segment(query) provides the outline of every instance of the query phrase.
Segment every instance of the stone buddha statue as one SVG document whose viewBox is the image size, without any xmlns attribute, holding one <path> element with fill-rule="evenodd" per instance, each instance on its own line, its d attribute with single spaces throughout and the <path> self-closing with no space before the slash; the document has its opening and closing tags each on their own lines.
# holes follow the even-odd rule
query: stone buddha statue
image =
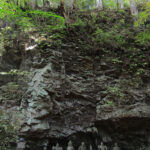
<svg viewBox="0 0 150 150">
<path fill-rule="evenodd" d="M 86 150 L 86 146 L 84 142 L 82 142 L 78 149 L 79 150 Z"/>
<path fill-rule="evenodd" d="M 62 147 L 59 146 L 59 143 L 57 143 L 55 147 L 54 145 L 52 148 L 52 150 L 62 150 Z"/>
<path fill-rule="evenodd" d="M 120 148 L 116 142 L 113 148 L 113 150 L 120 150 Z"/>
<path fill-rule="evenodd" d="M 43 146 L 43 150 L 47 150 L 48 144 L 48 142 L 45 142 Z"/>
<path fill-rule="evenodd" d="M 69 141 L 68 143 L 67 150 L 74 150 L 74 148 L 72 142 L 73 141 Z"/>
<path fill-rule="evenodd" d="M 89 150 L 93 150 L 92 145 L 90 145 L 89 148 Z"/>
<path fill-rule="evenodd" d="M 98 150 L 107 150 L 108 149 L 106 145 L 103 144 L 103 142 L 101 142 L 101 145 L 98 145 Z"/>
<path fill-rule="evenodd" d="M 47 150 L 47 147 L 45 146 L 44 145 L 43 150 Z"/>
</svg>

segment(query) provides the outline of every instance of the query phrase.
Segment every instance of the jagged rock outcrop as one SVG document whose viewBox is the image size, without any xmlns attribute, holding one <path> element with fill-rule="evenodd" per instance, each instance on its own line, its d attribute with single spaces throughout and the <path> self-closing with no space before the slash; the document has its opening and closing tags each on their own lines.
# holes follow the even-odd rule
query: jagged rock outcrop
<svg viewBox="0 0 150 150">
<path fill-rule="evenodd" d="M 133 77 L 133 78 L 120 72 L 116 65 L 111 63 L 111 57 L 104 57 L 98 56 L 98 58 L 81 50 L 76 50 L 71 47 L 64 45 L 61 51 L 55 50 L 49 48 L 42 50 L 38 47 L 28 52 L 29 53 L 34 53 L 32 61 L 29 61 L 31 68 L 31 80 L 28 85 L 28 88 L 23 97 L 21 104 L 21 108 L 26 117 L 26 119 L 22 125 L 21 132 L 29 141 L 33 150 L 36 146 L 31 144 L 34 140 L 38 141 L 37 148 L 40 148 L 45 141 L 48 141 L 49 148 L 58 141 L 59 141 L 64 148 L 69 139 L 72 139 L 76 146 L 79 146 L 81 141 L 83 140 L 93 145 L 96 150 L 96 140 L 99 144 L 102 139 L 111 149 L 114 142 L 118 142 L 123 149 L 145 148 L 149 146 L 149 126 L 150 122 L 149 115 L 148 90 L 149 84 L 143 82 L 142 78 L 138 77 Z M 81 135 L 81 140 L 78 139 Z M 30 138 L 34 138 L 31 141 Z"/>
<path fill-rule="evenodd" d="M 18 99 L 17 103 L 11 102 L 9 96 L 4 106 L 14 106 L 17 104 L 16 108 L 23 114 L 21 121 L 20 135 L 25 137 L 29 146 L 28 149 L 39 150 L 43 148 L 44 143 L 48 143 L 48 148 L 57 143 L 58 142 L 65 148 L 69 140 L 72 140 L 76 150 L 82 141 L 86 142 L 87 146 L 92 145 L 94 150 L 98 149 L 96 145 L 103 141 L 111 150 L 114 143 L 117 141 L 122 149 L 149 149 L 150 143 L 150 127 L 149 85 L 149 73 L 143 78 L 140 76 L 133 76 L 128 73 L 121 70 L 120 66 L 112 62 L 113 56 L 107 55 L 103 55 L 94 49 L 87 51 L 78 47 L 72 43 L 66 43 L 61 45 L 61 48 L 47 47 L 41 48 L 42 42 L 23 53 L 14 53 L 21 59 L 17 60 L 7 61 L 8 57 L 6 57 L 9 51 L 6 52 L 1 63 L 1 72 L 3 72 L 4 68 L 3 64 L 5 64 L 7 72 L 11 70 L 13 65 L 19 70 L 24 70 L 28 71 L 27 76 L 21 78 L 24 84 L 20 87 L 19 77 L 23 76 L 19 74 L 9 75 L 0 74 L 1 91 L 4 95 L 2 99 L 2 104 L 3 106 L 4 98 L 12 89 L 6 91 L 10 81 L 14 87 L 16 83 L 18 85 L 12 94 L 19 95 L 16 91 L 20 89 L 22 90 L 21 97 L 12 99 Z M 16 110 L 11 112 L 15 114 Z M 13 51 L 11 53 L 13 56 Z"/>
</svg>

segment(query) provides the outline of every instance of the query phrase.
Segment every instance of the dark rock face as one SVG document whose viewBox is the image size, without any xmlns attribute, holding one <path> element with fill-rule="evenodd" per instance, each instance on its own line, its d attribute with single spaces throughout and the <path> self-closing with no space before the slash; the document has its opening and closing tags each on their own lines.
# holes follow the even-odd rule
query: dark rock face
<svg viewBox="0 0 150 150">
<path fill-rule="evenodd" d="M 38 46 L 32 50 L 27 51 L 20 64 L 20 69 L 27 69 L 30 73 L 30 80 L 28 83 L 27 89 L 24 93 L 21 100 L 20 107 L 25 117 L 20 129 L 21 135 L 25 137 L 28 143 L 29 147 L 28 149 L 37 150 L 43 148 L 44 143 L 48 143 L 48 148 L 50 148 L 58 142 L 64 148 L 66 148 L 68 141 L 72 140 L 76 150 L 83 140 L 87 145 L 88 150 L 91 144 L 95 150 L 98 149 L 96 145 L 103 141 L 111 150 L 116 141 L 122 149 L 149 149 L 150 143 L 150 108 L 148 100 L 149 100 L 149 82 L 145 83 L 140 77 L 132 77 L 122 73 L 117 65 L 111 63 L 112 58 L 108 56 L 103 57 L 99 55 L 95 56 L 95 54 L 65 46 L 60 49 L 62 50 L 54 50 L 49 48 L 41 50 Z M 14 77 L 9 79 L 7 77 L 7 81 L 3 80 L 3 76 L 0 76 L 0 82 L 4 85 L 11 81 L 15 81 Z"/>
</svg>

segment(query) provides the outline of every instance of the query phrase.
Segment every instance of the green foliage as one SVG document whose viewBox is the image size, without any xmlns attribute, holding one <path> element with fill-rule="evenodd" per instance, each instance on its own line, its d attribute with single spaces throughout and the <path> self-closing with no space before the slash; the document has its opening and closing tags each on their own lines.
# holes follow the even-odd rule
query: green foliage
<svg viewBox="0 0 150 150">
<path fill-rule="evenodd" d="M 89 9 L 95 8 L 94 7 L 95 3 L 95 0 L 76 0 L 75 4 L 78 8 L 82 10 Z"/>
<path fill-rule="evenodd" d="M 139 42 L 137 46 L 135 41 L 134 43 L 134 47 L 130 47 L 127 49 L 126 50 L 125 58 L 123 62 L 124 67 L 123 71 L 126 72 L 131 73 L 133 75 L 140 75 L 138 76 L 142 75 L 141 73 L 143 72 L 143 76 L 145 73 L 144 69 L 145 71 L 147 67 L 147 52 L 142 50 L 143 49 L 139 49 L 138 46 L 140 45 Z M 143 45 L 144 47 L 147 45 Z"/>
<path fill-rule="evenodd" d="M 148 31 L 138 33 L 135 38 L 136 38 L 136 42 L 141 45 L 149 45 L 150 41 L 150 31 L 146 30 Z"/>
<path fill-rule="evenodd" d="M 3 18 L 14 15 L 16 13 L 17 7 L 17 6 L 12 3 L 9 3 L 5 0 L 0 0 L 0 18 Z"/>
<path fill-rule="evenodd" d="M 101 46 L 109 45 L 108 44 L 113 47 L 118 48 L 124 45 L 125 43 L 126 45 L 126 42 L 123 36 L 116 30 L 105 31 L 99 28 L 98 27 L 95 33 L 94 32 L 95 40 L 97 43 L 98 41 Z"/>
<path fill-rule="evenodd" d="M 65 28 L 65 22 L 64 18 L 59 15 L 56 14 L 51 12 L 46 12 L 39 10 L 31 10 L 27 11 L 27 12 L 30 17 L 30 15 L 32 16 L 32 20 L 30 20 L 34 23 L 33 24 L 37 26 L 38 24 L 38 28 L 43 29 L 44 31 L 44 28 L 46 32 L 48 32 L 56 30 L 63 28 Z"/>
<path fill-rule="evenodd" d="M 5 73 L 8 74 L 13 75 L 24 76 L 28 76 L 29 74 L 29 72 L 25 71 L 15 70 L 17 69 L 12 69 L 8 72 Z"/>
<path fill-rule="evenodd" d="M 104 105 L 106 107 L 114 107 L 115 105 L 113 101 L 111 100 L 107 100 Z"/>
<path fill-rule="evenodd" d="M 65 38 L 65 34 L 64 34 L 60 32 L 61 33 L 56 33 L 52 35 L 51 39 L 54 41 L 61 40 Z"/>
<path fill-rule="evenodd" d="M 71 24 L 70 23 L 70 27 L 76 27 L 74 28 L 78 27 L 82 28 L 86 27 L 87 24 L 80 18 L 78 17 L 76 22 L 75 22 Z"/>
<path fill-rule="evenodd" d="M 135 22 L 135 26 L 138 27 L 141 25 L 142 25 L 146 22 L 149 15 L 149 10 L 145 10 L 145 11 L 139 13 L 139 17 L 138 18 Z"/>
<path fill-rule="evenodd" d="M 14 24 L 17 24 L 19 29 L 19 26 L 21 30 L 25 30 L 27 31 L 32 29 L 30 28 L 37 28 L 37 24 L 39 28 L 39 25 L 43 27 L 44 24 L 44 30 L 45 28 L 48 32 L 49 29 L 55 30 L 59 28 L 63 28 L 65 27 L 65 23 L 64 18 L 59 15 L 56 14 L 51 12 L 47 12 L 40 10 L 36 10 L 26 9 L 26 11 L 24 11 L 19 7 L 23 7 L 31 1 L 27 0 L 18 0 L 16 6 L 15 3 L 11 2 L 9 3 L 5 0 L 0 0 L 0 18 L 2 18 L 10 22 Z M 41 0 L 37 2 L 41 3 L 43 1 Z"/>
<path fill-rule="evenodd" d="M 109 0 L 104 0 L 103 3 L 104 7 L 107 8 L 113 9 L 117 8 L 117 3 L 113 0 L 111 0 L 107 1 Z"/>
<path fill-rule="evenodd" d="M 109 87 L 107 91 L 108 93 L 108 95 L 106 97 L 106 103 L 112 105 L 113 107 L 114 103 L 116 105 L 120 105 L 121 101 L 124 99 L 124 95 L 122 89 L 121 91 L 120 87 L 116 86 L 112 87 Z"/>
<path fill-rule="evenodd" d="M 29 10 L 25 12 L 28 12 L 26 13 L 37 16 L 41 16 L 45 18 L 53 17 L 54 18 L 58 18 L 60 20 L 64 23 L 64 18 L 56 14 L 51 12 L 47 12 L 39 10 Z"/>
<path fill-rule="evenodd" d="M 124 62 L 120 59 L 118 58 L 113 58 L 112 61 L 114 64 L 119 64 Z"/>
<path fill-rule="evenodd" d="M 135 26 L 137 27 L 141 27 L 140 26 L 145 24 L 145 23 L 148 19 L 150 16 L 150 12 L 149 14 L 150 10 L 150 2 L 146 2 L 141 6 L 143 7 L 141 12 L 139 13 L 138 18 L 135 22 Z"/>
</svg>

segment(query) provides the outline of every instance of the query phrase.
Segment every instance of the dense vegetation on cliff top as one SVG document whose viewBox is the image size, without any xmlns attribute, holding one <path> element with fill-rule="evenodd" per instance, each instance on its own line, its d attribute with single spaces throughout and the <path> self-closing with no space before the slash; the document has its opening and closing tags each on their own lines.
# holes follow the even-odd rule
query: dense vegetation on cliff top
<svg viewBox="0 0 150 150">
<path fill-rule="evenodd" d="M 60 49 L 64 44 L 71 43 L 75 47 L 77 46 L 87 52 L 93 54 L 96 59 L 100 59 L 107 56 L 113 55 L 112 64 L 116 64 L 122 73 L 137 77 L 142 77 L 143 81 L 149 74 L 149 65 L 150 59 L 149 55 L 150 41 L 150 23 L 149 19 L 150 3 L 149 1 L 133 0 L 116 0 L 118 1 L 110 0 L 72 0 L 68 1 L 62 0 L 49 0 L 45 1 L 41 0 L 0 0 L 0 57 L 6 54 L 7 48 L 11 47 L 13 42 L 22 40 L 24 37 L 30 40 L 31 34 L 34 35 L 38 33 L 37 39 L 34 38 L 34 42 L 39 45 L 43 49 L 48 47 L 52 47 Z M 3 139 L 13 137 L 14 133 L 14 126 L 12 124 L 8 126 L 9 122 L 1 121 L 0 122 L 2 130 L 0 131 L 5 133 L 10 136 L 2 137 Z M 113 89 L 109 88 L 110 97 L 114 96 L 121 100 L 123 96 L 119 89 Z M 0 147 L 6 147 L 7 144 L 2 143 Z M 112 104 L 112 100 L 108 102 Z M 12 71 L 7 72 L 12 74 Z"/>
<path fill-rule="evenodd" d="M 147 62 L 149 58 L 147 56 L 147 51 L 149 47 L 150 37 L 150 30 L 149 18 L 150 2 L 147 0 L 143 1 L 137 0 L 120 0 L 116 1 L 112 0 L 111 1 L 103 0 L 74 0 L 70 1 L 64 0 L 49 0 L 45 1 L 41 0 L 17 0 L 13 1 L 0 0 L 0 23 L 1 27 L 0 32 L 1 39 L 0 40 L 0 56 L 4 53 L 6 43 L 10 45 L 11 43 L 8 39 L 10 38 L 17 41 L 17 37 L 22 35 L 19 34 L 28 36 L 33 33 L 39 33 L 39 39 L 41 40 L 36 39 L 36 43 L 40 42 L 43 37 L 48 40 L 52 40 L 54 44 L 60 47 L 67 38 L 68 36 L 72 36 L 73 42 L 78 44 L 82 46 L 84 45 L 83 49 L 89 49 L 94 46 L 96 47 L 93 49 L 98 49 L 104 53 L 109 53 L 115 55 L 113 62 L 117 64 L 122 65 L 124 70 L 128 70 L 129 72 L 133 72 L 137 74 L 146 74 L 146 70 L 143 69 L 148 65 Z M 50 43 L 46 43 L 47 45 L 51 45 Z M 88 38 L 83 38 L 87 35 Z"/>
</svg>

